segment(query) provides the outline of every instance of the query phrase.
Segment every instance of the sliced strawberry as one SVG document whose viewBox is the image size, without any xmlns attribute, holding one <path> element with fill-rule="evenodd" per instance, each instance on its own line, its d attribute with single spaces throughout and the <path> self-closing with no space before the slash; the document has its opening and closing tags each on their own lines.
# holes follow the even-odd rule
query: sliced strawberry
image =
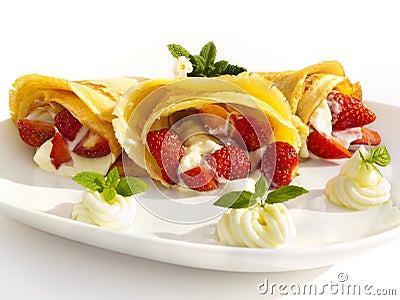
<svg viewBox="0 0 400 300">
<path fill-rule="evenodd" d="M 94 131 L 90 130 L 76 146 L 73 151 L 75 153 L 80 156 L 87 158 L 95 158 L 102 157 L 107 155 L 111 152 L 108 141 Z"/>
<path fill-rule="evenodd" d="M 79 120 L 72 115 L 67 109 L 62 109 L 54 118 L 54 122 L 56 127 L 63 136 L 71 141 L 75 139 L 77 132 L 81 129 L 82 125 Z"/>
<path fill-rule="evenodd" d="M 299 163 L 299 158 L 296 149 L 290 144 L 286 142 L 278 141 L 267 145 L 267 146 L 263 155 L 261 163 L 261 171 L 264 176 L 267 180 L 271 182 L 271 187 L 276 188 L 290 184 L 293 179 L 297 175 Z"/>
<path fill-rule="evenodd" d="M 253 151 L 258 149 L 270 143 L 273 136 L 272 130 L 270 124 L 266 120 L 262 120 L 251 116 L 244 116 L 232 115 L 231 117 L 235 130 L 232 136 L 233 140 L 241 144 L 242 139 L 243 140 L 248 151 Z"/>
<path fill-rule="evenodd" d="M 317 156 L 326 159 L 333 159 L 350 158 L 352 153 L 341 144 L 333 138 L 328 138 L 315 130 L 311 129 L 310 133 L 307 139 L 307 144 L 308 150 Z"/>
<path fill-rule="evenodd" d="M 206 163 L 216 172 L 217 177 L 222 178 L 229 180 L 233 180 L 247 177 L 251 169 L 251 163 L 243 149 L 233 145 L 229 145 L 223 147 L 209 155 L 205 159 Z"/>
<path fill-rule="evenodd" d="M 332 118 L 332 126 L 333 130 L 343 130 L 348 128 L 359 127 L 372 123 L 376 119 L 376 115 L 368 108 L 365 106 L 361 100 L 342 94 L 338 92 L 334 91 L 329 94 L 327 98 L 329 107 L 331 108 Z"/>
<path fill-rule="evenodd" d="M 218 187 L 218 183 L 214 177 L 214 172 L 206 166 L 202 165 L 191 169 L 180 174 L 183 181 L 189 188 L 199 191 L 208 191 L 216 189 Z"/>
<path fill-rule="evenodd" d="M 55 129 L 52 123 L 37 120 L 23 119 L 19 119 L 17 122 L 19 134 L 22 140 L 27 144 L 34 147 L 39 147 L 45 142 L 52 137 L 55 133 Z"/>
<path fill-rule="evenodd" d="M 150 131 L 146 138 L 148 148 L 150 152 L 155 159 L 162 172 L 162 176 L 165 181 L 170 184 L 174 184 L 178 183 L 178 169 L 180 160 L 183 156 L 184 150 L 181 140 L 179 136 L 173 129 L 165 129 Z"/>
<path fill-rule="evenodd" d="M 60 166 L 60 165 L 71 160 L 72 158 L 69 151 L 68 146 L 63 137 L 63 136 L 58 133 L 56 133 L 51 141 L 52 145 L 53 145 L 51 151 L 50 156 L 51 162 L 57 170 Z"/>
<path fill-rule="evenodd" d="M 375 146 L 380 144 L 381 140 L 381 138 L 378 132 L 374 131 L 364 127 L 361 127 L 361 132 L 362 136 L 361 138 L 356 140 L 351 143 L 353 145 L 362 145 L 360 144 L 366 145 L 370 145 Z"/>
</svg>

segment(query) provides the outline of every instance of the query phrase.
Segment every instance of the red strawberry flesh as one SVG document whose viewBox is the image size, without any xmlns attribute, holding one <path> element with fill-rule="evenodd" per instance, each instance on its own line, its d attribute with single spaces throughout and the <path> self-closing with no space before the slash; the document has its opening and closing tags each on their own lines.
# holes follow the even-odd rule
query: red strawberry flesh
<svg viewBox="0 0 400 300">
<path fill-rule="evenodd" d="M 329 138 L 315 130 L 311 129 L 310 133 L 307 139 L 307 144 L 308 150 L 317 156 L 321 158 L 328 159 L 335 159 L 350 158 L 352 153 L 341 144 L 333 138 Z"/>
<path fill-rule="evenodd" d="M 27 144 L 34 147 L 39 147 L 45 142 L 52 137 L 55 133 L 54 125 L 51 123 L 37 120 L 23 119 L 18 119 L 17 123 L 19 134 L 22 140 Z"/>
<path fill-rule="evenodd" d="M 94 131 L 90 130 L 76 146 L 73 151 L 78 155 L 82 157 L 89 158 L 97 158 L 102 157 L 107 155 L 111 152 L 108 141 Z"/>
<path fill-rule="evenodd" d="M 82 125 L 79 120 L 72 115 L 67 109 L 62 109 L 54 118 L 54 122 L 56 127 L 63 136 L 71 141 L 75 139 L 76 135 L 82 126 Z"/>
<path fill-rule="evenodd" d="M 286 142 L 278 141 L 273 143 L 266 146 L 265 151 L 262 158 L 261 165 L 261 171 L 264 176 L 271 184 L 271 188 L 277 188 L 283 186 L 289 185 L 290 183 L 297 174 L 297 171 L 299 163 L 299 158 L 296 149 L 290 144 Z"/>
<path fill-rule="evenodd" d="M 364 127 L 362 127 L 361 130 L 362 137 L 361 138 L 356 140 L 351 143 L 353 145 L 368 145 L 375 146 L 380 144 L 381 140 L 381 138 L 378 132 L 372 130 Z"/>
<path fill-rule="evenodd" d="M 206 166 L 202 165 L 191 169 L 186 171 L 180 175 L 184 183 L 191 189 L 199 191 L 208 191 L 216 189 L 218 187 L 218 183 L 214 177 L 214 172 Z"/>
<path fill-rule="evenodd" d="M 52 150 L 51 148 L 50 156 L 51 162 L 57 170 L 63 163 L 70 161 L 72 158 L 69 151 L 68 146 L 63 137 L 63 136 L 58 133 L 56 133 L 52 139 L 51 141 L 52 145 Z"/>
<path fill-rule="evenodd" d="M 172 185 L 178 183 L 179 180 L 178 175 L 178 169 L 180 160 L 184 154 L 184 150 L 182 142 L 178 134 L 174 130 L 165 128 L 165 129 L 150 131 L 147 135 L 146 139 L 148 148 L 150 152 L 156 161 L 161 170 L 162 176 L 167 183 Z"/>
<path fill-rule="evenodd" d="M 209 155 L 205 159 L 206 163 L 214 170 L 218 178 L 224 178 L 227 180 L 233 180 L 247 177 L 249 175 L 251 168 L 251 164 L 244 150 L 236 146 L 229 145 L 223 147 Z"/>
<path fill-rule="evenodd" d="M 253 151 L 258 149 L 270 143 L 273 135 L 271 127 L 267 120 L 263 120 L 252 116 L 242 116 L 232 115 L 231 117 L 235 130 L 232 136 L 233 139 L 240 145 L 243 140 L 248 151 Z"/>
<path fill-rule="evenodd" d="M 352 97 L 335 91 L 330 93 L 327 97 L 328 103 L 331 108 L 332 116 L 332 126 L 333 130 L 342 130 L 357 127 L 361 127 L 371 123 L 376 119 L 376 115 L 368 108 L 364 104 L 361 100 Z"/>
</svg>

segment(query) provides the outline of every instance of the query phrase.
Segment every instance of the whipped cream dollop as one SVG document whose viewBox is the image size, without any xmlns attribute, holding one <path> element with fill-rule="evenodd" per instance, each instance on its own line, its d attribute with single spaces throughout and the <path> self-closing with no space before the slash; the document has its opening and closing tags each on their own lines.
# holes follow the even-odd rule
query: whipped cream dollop
<svg viewBox="0 0 400 300">
<path fill-rule="evenodd" d="M 73 150 L 79 142 L 86 134 L 89 130 L 86 126 L 82 126 L 78 132 L 76 137 L 73 142 L 66 139 L 65 140 L 70 151 L 71 161 L 61 164 L 57 170 L 51 161 L 50 155 L 53 146 L 50 138 L 37 149 L 33 159 L 40 168 L 48 172 L 64 176 L 71 177 L 82 171 L 92 171 L 104 175 L 106 174 L 112 164 L 115 160 L 115 156 L 111 153 L 108 154 L 102 157 L 94 158 L 85 158 L 74 153 Z"/>
<path fill-rule="evenodd" d="M 370 154 L 362 145 L 357 152 L 342 166 L 338 175 L 329 180 L 326 184 L 326 195 L 329 200 L 334 203 L 345 207 L 359 210 L 368 208 L 379 205 L 388 201 L 390 198 L 391 185 L 381 174 L 378 170 L 364 161 L 361 156 L 360 153 L 368 160 Z"/>
<path fill-rule="evenodd" d="M 221 217 L 217 224 L 217 230 L 221 243 L 226 245 L 235 246 L 259 248 L 279 248 L 291 241 L 296 234 L 296 228 L 292 216 L 286 206 L 280 203 L 274 204 L 266 204 L 262 207 L 257 205 L 256 207 L 241 209 L 232 209 Z"/>
<path fill-rule="evenodd" d="M 124 197 L 120 195 L 116 195 L 114 199 L 109 202 L 105 201 L 101 194 L 97 191 L 85 190 L 82 195 L 82 201 L 78 203 L 73 207 L 72 214 L 72 219 L 86 223 L 100 226 L 105 228 L 117 230 L 129 230 L 133 225 L 137 210 L 137 203 L 134 196 Z"/>
<path fill-rule="evenodd" d="M 328 137 L 331 136 L 332 132 L 332 116 L 330 108 L 326 99 L 321 102 L 319 106 L 315 109 L 310 118 L 309 124 L 313 126 L 319 133 L 323 134 Z"/>
<path fill-rule="evenodd" d="M 191 169 L 195 167 L 200 165 L 204 154 L 212 153 L 221 148 L 222 146 L 211 139 L 209 135 L 205 134 L 196 134 L 188 139 L 186 145 L 185 152 L 183 156 L 180 161 L 180 170 L 183 172 Z"/>
</svg>

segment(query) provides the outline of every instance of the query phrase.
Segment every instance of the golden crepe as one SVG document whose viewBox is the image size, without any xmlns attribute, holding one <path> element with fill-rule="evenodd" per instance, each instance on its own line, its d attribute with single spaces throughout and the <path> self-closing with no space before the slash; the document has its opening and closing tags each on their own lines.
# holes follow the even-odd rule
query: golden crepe
<svg viewBox="0 0 400 300">
<path fill-rule="evenodd" d="M 304 68 L 299 70 L 292 70 L 280 72 L 259 72 L 260 75 L 273 82 L 275 86 L 281 90 L 288 100 L 293 113 L 298 115 L 304 123 L 308 123 L 313 112 L 333 89 L 350 96 L 360 99 L 362 95 L 361 88 L 358 82 L 353 84 L 349 80 L 345 75 L 344 67 L 337 61 L 324 61 Z"/>
<path fill-rule="evenodd" d="M 34 119 L 39 118 L 38 111 L 48 113 L 45 121 L 53 122 L 54 115 L 64 108 L 68 110 L 82 125 L 91 131 L 105 139 L 108 143 L 112 156 L 110 163 L 114 162 L 121 152 L 121 147 L 114 135 L 114 131 L 111 122 L 113 117 L 112 112 L 119 97 L 129 88 L 133 85 L 137 84 L 137 80 L 133 78 L 118 78 L 99 80 L 93 80 L 71 81 L 64 79 L 34 74 L 29 74 L 19 78 L 14 82 L 13 87 L 10 91 L 9 106 L 12 120 L 17 124 L 18 120 L 28 118 Z M 102 170 L 109 169 L 105 165 Z"/>
<path fill-rule="evenodd" d="M 301 157 L 306 158 L 311 153 L 323 159 L 338 159 L 351 157 L 351 150 L 355 150 L 361 145 L 378 145 L 381 141 L 379 133 L 366 127 L 376 119 L 376 115 L 368 108 L 362 100 L 362 91 L 359 82 L 353 83 L 346 77 L 342 65 L 336 61 L 325 61 L 304 68 L 300 70 L 279 72 L 263 72 L 257 73 L 265 78 L 272 81 L 286 96 L 290 104 L 292 112 L 299 116 L 304 123 L 310 126 L 310 133 L 307 139 L 307 145 L 301 153 Z"/>
<path fill-rule="evenodd" d="M 259 115 L 267 119 L 273 129 L 275 141 L 284 141 L 294 146 L 297 151 L 303 146 L 309 129 L 298 117 L 292 114 L 289 106 L 283 94 L 267 80 L 256 74 L 243 73 L 237 76 L 223 76 L 217 79 L 205 78 L 171 79 L 161 79 L 145 81 L 125 93 L 118 102 L 114 111 L 116 117 L 113 121 L 114 129 L 118 140 L 130 158 L 149 173 L 152 178 L 160 181 L 164 186 L 171 187 L 163 178 L 160 168 L 150 153 L 146 140 L 147 136 L 150 131 L 164 128 L 179 127 L 188 133 L 185 138 L 195 134 L 210 134 L 202 125 L 185 118 L 193 116 L 202 111 L 207 107 L 218 109 L 222 108 L 230 113 L 235 113 L 254 116 Z M 188 120 L 186 124 L 180 124 L 180 120 Z"/>
</svg>

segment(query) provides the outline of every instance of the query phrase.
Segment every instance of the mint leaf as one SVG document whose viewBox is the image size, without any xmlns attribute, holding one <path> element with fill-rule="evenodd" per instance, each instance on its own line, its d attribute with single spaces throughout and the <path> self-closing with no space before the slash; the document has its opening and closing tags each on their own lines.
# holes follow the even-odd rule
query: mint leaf
<svg viewBox="0 0 400 300">
<path fill-rule="evenodd" d="M 248 191 L 234 191 L 226 194 L 221 197 L 215 202 L 214 201 L 214 205 L 229 208 L 237 209 L 242 208 L 246 208 L 255 205 L 256 203 L 252 196 L 254 194 Z"/>
<path fill-rule="evenodd" d="M 176 44 L 171 44 L 167 45 L 168 48 L 173 57 L 177 58 L 181 56 L 184 56 L 188 58 L 192 64 L 193 68 L 193 71 L 187 75 L 190 77 L 215 77 L 223 75 L 237 75 L 242 72 L 247 71 L 245 68 L 230 64 L 226 60 L 222 60 L 215 62 L 217 51 L 216 47 L 214 42 L 210 41 L 203 46 L 198 56 L 190 54 L 190 52 L 180 45 Z"/>
<path fill-rule="evenodd" d="M 74 176 L 73 180 L 92 191 L 97 191 L 101 193 L 105 201 L 109 202 L 118 194 L 125 197 L 128 196 L 146 191 L 150 187 L 142 180 L 134 177 L 128 176 L 120 179 L 118 171 L 115 166 L 107 175 L 105 179 L 103 175 L 95 172 L 82 172 Z"/>
<path fill-rule="evenodd" d="M 117 194 L 116 190 L 113 188 L 104 188 L 103 193 L 102 191 L 103 199 L 107 202 L 108 202 L 114 199 Z"/>
<path fill-rule="evenodd" d="M 249 201 L 254 204 L 258 202 L 256 201 L 259 199 L 263 200 L 266 192 L 267 192 L 267 188 L 265 180 L 263 176 L 260 176 L 260 177 L 256 183 L 255 186 L 255 191 L 252 195 L 252 199 Z"/>
<path fill-rule="evenodd" d="M 216 48 L 215 44 L 211 41 L 204 45 L 200 52 L 200 55 L 203 59 L 204 57 L 205 67 L 207 69 L 213 67 L 214 65 L 215 60 L 217 51 Z"/>
<path fill-rule="evenodd" d="M 221 61 L 217 61 L 214 65 L 215 69 L 215 73 L 218 74 L 224 74 L 224 73 L 226 69 L 229 64 L 228 61 L 224 60 L 219 60 Z"/>
<path fill-rule="evenodd" d="M 240 67 L 236 65 L 229 64 L 225 69 L 224 72 L 219 75 L 237 75 L 243 72 L 244 72 L 248 71 L 243 67 Z"/>
<path fill-rule="evenodd" d="M 140 193 L 145 191 L 149 189 L 149 187 L 146 182 L 138 178 L 137 178 L 129 176 L 122 178 L 119 182 L 116 188 L 117 193 L 125 197 Z"/>
<path fill-rule="evenodd" d="M 382 145 L 371 149 L 370 157 L 368 160 L 369 162 L 374 163 L 380 166 L 386 166 L 390 164 L 391 160 L 391 158 L 388 151 L 386 147 Z"/>
<path fill-rule="evenodd" d="M 173 57 L 177 58 L 181 56 L 185 56 L 186 58 L 190 58 L 191 56 L 191 55 L 185 48 L 180 45 L 176 44 L 170 44 L 168 45 L 167 46 L 168 50 L 169 50 Z"/>
<path fill-rule="evenodd" d="M 75 181 L 79 184 L 88 189 L 93 191 L 97 191 L 102 192 L 105 185 L 105 181 L 103 176 L 102 175 L 95 172 L 90 172 L 87 171 L 79 173 L 72 178 Z"/>
<path fill-rule="evenodd" d="M 108 187 L 113 188 L 115 189 L 119 181 L 120 177 L 118 172 L 117 167 L 114 167 L 108 174 L 106 178 L 106 184 L 104 184 Z"/>
<path fill-rule="evenodd" d="M 254 195 L 257 197 L 263 198 L 266 192 L 267 192 L 267 188 L 266 183 L 264 177 L 260 176 L 260 177 L 256 183 L 255 186 L 255 191 Z"/>
<path fill-rule="evenodd" d="M 265 203 L 272 204 L 285 202 L 289 200 L 297 197 L 304 194 L 308 193 L 308 190 L 307 190 L 302 187 L 290 185 L 288 186 L 282 186 L 275 190 L 274 190 L 267 194 L 267 196 L 265 200 Z"/>
<path fill-rule="evenodd" d="M 193 65 L 193 70 L 192 72 L 188 74 L 188 76 L 193 77 L 199 76 L 204 77 L 205 77 L 204 73 L 205 69 L 205 60 L 202 56 L 198 55 L 194 55 L 191 57 L 192 67 Z"/>
</svg>

